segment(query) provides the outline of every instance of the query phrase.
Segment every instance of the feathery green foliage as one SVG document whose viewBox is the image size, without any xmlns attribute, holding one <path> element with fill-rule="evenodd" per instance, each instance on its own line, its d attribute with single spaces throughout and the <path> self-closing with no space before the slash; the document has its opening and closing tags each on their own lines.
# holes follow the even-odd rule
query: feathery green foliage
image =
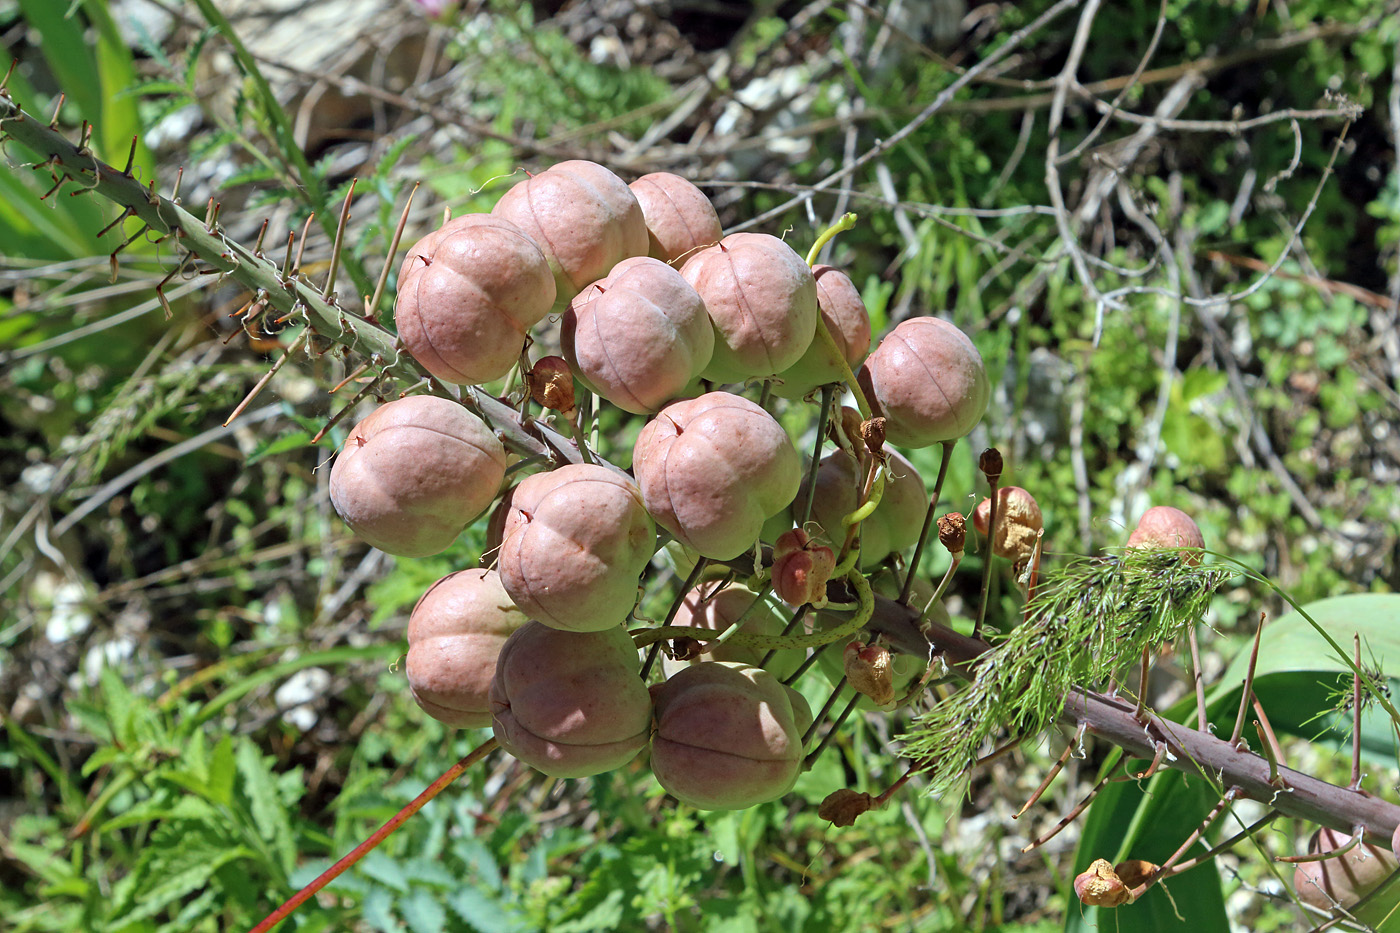
<svg viewBox="0 0 1400 933">
<path fill-rule="evenodd" d="M 1048 572 L 1029 606 L 1026 619 L 980 659 L 970 684 L 913 722 L 902 740 L 911 759 L 931 761 L 927 776 L 933 789 L 945 790 L 956 784 L 985 742 L 1005 726 L 1014 735 L 1029 738 L 1046 730 L 1063 711 L 1068 693 L 1077 686 L 1100 683 L 1118 675 L 1146 649 L 1170 642 L 1202 620 L 1216 590 L 1237 573 L 1212 565 L 1190 566 L 1178 549 L 1127 549 L 1106 558 L 1078 558 Z"/>
</svg>

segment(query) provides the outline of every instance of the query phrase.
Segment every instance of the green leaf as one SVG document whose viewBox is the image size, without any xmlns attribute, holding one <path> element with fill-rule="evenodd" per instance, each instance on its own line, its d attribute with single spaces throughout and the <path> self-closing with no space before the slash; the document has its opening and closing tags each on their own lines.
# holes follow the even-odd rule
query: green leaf
<svg viewBox="0 0 1400 933">
<path fill-rule="evenodd" d="M 436 894 L 424 888 L 415 888 L 407 897 L 399 900 L 399 911 L 412 933 L 442 933 L 446 925 L 447 915 Z"/>
<path fill-rule="evenodd" d="M 277 794 L 277 783 L 266 759 L 249 739 L 241 739 L 235 753 L 236 766 L 241 782 L 241 790 L 247 798 L 259 836 L 277 847 L 283 871 L 290 874 L 295 858 L 289 858 L 292 841 L 292 832 L 286 809 Z"/>
</svg>

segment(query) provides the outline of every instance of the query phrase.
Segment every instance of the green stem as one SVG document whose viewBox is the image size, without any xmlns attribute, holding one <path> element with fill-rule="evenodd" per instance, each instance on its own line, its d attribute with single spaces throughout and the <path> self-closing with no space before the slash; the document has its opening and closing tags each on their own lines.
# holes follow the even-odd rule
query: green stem
<svg viewBox="0 0 1400 933">
<path fill-rule="evenodd" d="M 806 262 L 809 267 L 815 266 L 821 250 L 836 236 L 855 227 L 859 216 L 852 212 L 847 212 L 832 225 L 825 229 L 818 237 L 807 254 Z"/>
</svg>

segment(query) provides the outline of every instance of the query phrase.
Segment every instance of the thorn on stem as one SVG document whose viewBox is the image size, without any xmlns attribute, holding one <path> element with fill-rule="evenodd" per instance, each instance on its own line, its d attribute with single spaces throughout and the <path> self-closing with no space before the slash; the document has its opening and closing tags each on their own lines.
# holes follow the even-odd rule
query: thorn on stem
<svg viewBox="0 0 1400 933">
<path fill-rule="evenodd" d="M 60 112 L 66 100 L 66 93 L 60 92 L 51 118 L 48 124 L 49 129 L 57 129 L 57 126 Z"/>
</svg>

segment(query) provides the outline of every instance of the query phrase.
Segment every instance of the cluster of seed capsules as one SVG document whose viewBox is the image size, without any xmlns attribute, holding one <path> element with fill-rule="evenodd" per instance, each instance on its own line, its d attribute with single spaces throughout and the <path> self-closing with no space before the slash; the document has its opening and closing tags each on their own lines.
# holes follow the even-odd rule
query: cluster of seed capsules
<svg viewBox="0 0 1400 933">
<path fill-rule="evenodd" d="M 859 292 L 840 269 L 808 263 L 780 238 L 751 232 L 723 236 L 715 209 L 700 190 L 680 176 L 658 172 L 629 184 L 595 163 L 571 160 L 520 181 L 488 213 L 457 217 L 410 248 L 401 268 L 395 314 L 402 345 L 438 380 L 462 386 L 502 379 L 518 364 L 532 328 L 557 314 L 568 405 L 574 378 L 609 404 L 649 419 L 636 439 L 630 474 L 603 463 L 570 464 L 530 475 L 503 492 L 508 456 L 490 427 L 455 400 L 411 395 L 383 405 L 353 428 L 330 474 L 332 504 L 357 536 L 388 553 L 418 557 L 440 552 L 499 498 L 487 532 L 491 569 L 465 569 L 439 580 L 420 600 L 409 620 L 407 674 L 415 699 L 426 712 L 452 727 L 491 727 L 504 750 L 549 775 L 578 778 L 622 766 L 649 746 L 651 770 L 668 793 L 699 808 L 736 810 L 790 791 L 803 766 L 803 735 L 813 720 L 807 702 L 784 681 L 806 654 L 790 648 L 766 659 L 738 644 L 721 644 L 693 659 L 666 661 L 664 681 L 648 689 L 637 649 L 625 626 L 663 528 L 691 560 L 734 561 L 762 540 L 775 545 L 772 590 L 794 606 L 823 603 L 834 558 L 852 549 L 849 515 L 868 500 L 877 457 L 885 480 L 878 506 L 859 525 L 859 562 L 878 588 L 885 558 L 915 545 L 928 499 L 923 480 L 906 459 L 857 438 L 860 417 L 833 417 L 843 443 L 821 460 L 811 488 L 803 488 L 803 459 L 778 421 L 764 408 L 736 394 L 706 388 L 770 379 L 775 395 L 796 401 L 854 371 L 890 442 L 912 449 L 961 438 L 982 418 L 990 391 L 983 361 L 966 334 L 934 316 L 906 319 L 870 351 L 871 324 Z M 787 621 L 779 603 L 740 586 L 708 583 L 684 595 L 673 624 L 723 630 L 742 618 L 745 632 L 778 633 Z"/>
</svg>

